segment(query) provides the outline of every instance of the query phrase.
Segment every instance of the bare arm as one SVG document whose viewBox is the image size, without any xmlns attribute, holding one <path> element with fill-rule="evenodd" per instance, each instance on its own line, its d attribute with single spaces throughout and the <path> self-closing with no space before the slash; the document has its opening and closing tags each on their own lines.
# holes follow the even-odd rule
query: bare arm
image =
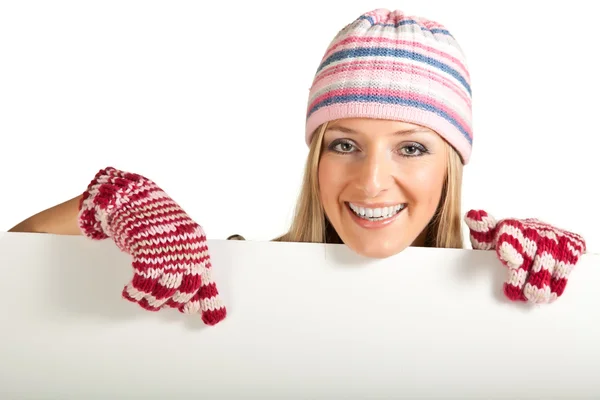
<svg viewBox="0 0 600 400">
<path fill-rule="evenodd" d="M 36 214 L 19 223 L 7 232 L 45 233 L 67 235 L 81 235 L 78 224 L 78 218 L 80 195 Z"/>
</svg>

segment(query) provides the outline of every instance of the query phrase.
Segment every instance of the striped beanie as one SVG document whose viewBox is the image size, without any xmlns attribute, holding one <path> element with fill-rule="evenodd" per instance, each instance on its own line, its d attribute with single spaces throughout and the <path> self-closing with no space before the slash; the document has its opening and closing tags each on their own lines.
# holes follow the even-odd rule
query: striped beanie
<svg viewBox="0 0 600 400">
<path fill-rule="evenodd" d="M 309 95 L 306 119 L 306 143 L 310 145 L 313 133 L 323 123 L 343 118 L 371 118 L 396 120 L 424 126 L 436 131 L 443 138 L 460 154 L 463 164 L 468 164 L 472 148 L 471 95 L 470 78 L 464 54 L 452 35 L 441 24 L 421 17 L 409 16 L 398 10 L 377 9 L 362 15 L 342 29 L 331 42 L 317 70 Z"/>
</svg>

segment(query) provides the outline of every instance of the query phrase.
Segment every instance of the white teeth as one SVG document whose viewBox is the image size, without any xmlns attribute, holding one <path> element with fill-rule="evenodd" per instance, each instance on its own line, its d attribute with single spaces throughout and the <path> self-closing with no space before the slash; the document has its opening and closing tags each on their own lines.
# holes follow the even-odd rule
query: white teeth
<svg viewBox="0 0 600 400">
<path fill-rule="evenodd" d="M 399 212 L 406 207 L 406 204 L 398 204 L 398 205 L 380 208 L 370 208 L 360 207 L 351 203 L 349 203 L 350 208 L 360 217 L 365 219 L 374 220 L 380 220 L 389 218 Z"/>
</svg>

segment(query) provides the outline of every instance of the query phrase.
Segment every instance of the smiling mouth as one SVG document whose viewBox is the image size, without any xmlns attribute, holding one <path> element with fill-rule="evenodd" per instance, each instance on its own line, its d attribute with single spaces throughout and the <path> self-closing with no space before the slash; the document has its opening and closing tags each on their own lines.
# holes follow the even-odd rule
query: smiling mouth
<svg viewBox="0 0 600 400">
<path fill-rule="evenodd" d="M 377 208 L 369 208 L 358 206 L 354 204 L 348 202 L 346 203 L 351 212 L 353 213 L 358 217 L 367 221 L 374 221 L 372 222 L 382 221 L 386 220 L 395 216 L 403 210 L 408 205 L 405 203 L 399 204 L 392 206 Z"/>
</svg>

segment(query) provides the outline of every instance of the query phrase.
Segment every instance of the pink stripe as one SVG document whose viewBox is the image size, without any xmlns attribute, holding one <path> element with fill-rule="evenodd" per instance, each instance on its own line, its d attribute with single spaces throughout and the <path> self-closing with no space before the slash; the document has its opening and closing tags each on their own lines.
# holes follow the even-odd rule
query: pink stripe
<svg viewBox="0 0 600 400">
<path fill-rule="evenodd" d="M 332 52 L 345 49 L 349 49 L 355 47 L 354 44 L 364 44 L 371 43 L 393 45 L 393 46 L 408 50 L 418 48 L 426 51 L 428 56 L 434 54 L 439 57 L 438 61 L 450 61 L 454 66 L 461 70 L 461 74 L 469 81 L 470 77 L 468 70 L 460 60 L 447 53 L 432 47 L 424 45 L 418 42 L 405 40 L 398 40 L 380 37 L 361 37 L 351 36 L 337 43 L 328 50 L 323 58 L 324 61 Z"/>
<path fill-rule="evenodd" d="M 453 110 L 448 108 L 444 104 L 437 101 L 433 98 L 428 96 L 424 96 L 413 92 L 389 90 L 381 90 L 376 93 L 379 95 L 384 95 L 392 97 L 406 98 L 410 98 L 432 106 L 445 112 L 459 124 L 463 127 L 464 130 L 470 133 L 470 126 L 457 114 Z M 347 89 L 334 90 L 316 98 L 310 105 L 308 109 L 312 109 L 315 104 L 335 96 L 362 95 L 366 95 L 372 92 L 369 88 L 365 89 L 361 88 L 345 88 Z"/>
<path fill-rule="evenodd" d="M 375 60 L 371 61 L 348 61 L 337 65 L 328 69 L 317 77 L 314 82 L 312 91 L 318 91 L 320 87 L 321 81 L 335 74 L 364 70 L 372 71 L 373 69 L 397 72 L 402 72 L 422 77 L 428 80 L 433 80 L 450 90 L 458 96 L 471 108 L 471 99 L 456 85 L 449 79 L 443 78 L 435 71 L 416 66 L 409 66 L 395 63 L 391 61 L 384 61 Z M 321 86 L 325 85 L 324 81 Z"/>
</svg>

